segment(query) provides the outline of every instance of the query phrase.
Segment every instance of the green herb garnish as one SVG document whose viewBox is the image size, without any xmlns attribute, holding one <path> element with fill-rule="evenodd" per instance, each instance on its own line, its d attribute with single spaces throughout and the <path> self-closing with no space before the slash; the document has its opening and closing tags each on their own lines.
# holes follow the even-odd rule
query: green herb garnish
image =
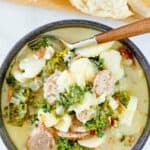
<svg viewBox="0 0 150 150">
<path fill-rule="evenodd" d="M 23 124 L 27 118 L 28 114 L 28 103 L 29 95 L 29 91 L 28 89 L 18 88 L 17 88 L 14 92 L 13 96 L 11 97 L 10 102 L 4 109 L 4 117 L 6 117 L 6 118 L 10 124 L 18 126 L 22 126 Z"/>
<path fill-rule="evenodd" d="M 57 138 L 56 143 L 57 147 L 56 145 L 56 150 L 91 150 L 88 148 L 86 148 L 79 145 L 77 141 L 74 141 L 61 138 Z"/>
<path fill-rule="evenodd" d="M 63 107 L 67 108 L 72 105 L 80 103 L 83 99 L 84 98 L 85 90 L 86 89 L 82 88 L 79 86 L 75 84 L 76 85 L 71 85 L 68 90 L 66 90 L 62 93 L 59 94 L 59 98 L 58 102 L 59 104 L 65 106 Z"/>
<path fill-rule="evenodd" d="M 39 120 L 37 116 L 37 114 L 33 114 L 30 116 L 31 124 L 36 127 L 39 125 Z"/>
<path fill-rule="evenodd" d="M 11 86 L 15 86 L 16 82 L 16 80 L 12 74 L 9 74 L 9 75 L 6 79 L 7 84 Z"/>
<path fill-rule="evenodd" d="M 47 100 L 42 97 L 38 98 L 37 97 L 34 101 L 33 106 L 38 109 L 42 109 L 45 113 L 48 112 L 50 112 L 52 110 L 52 106 L 49 105 L 47 101 Z"/>
<path fill-rule="evenodd" d="M 26 119 L 28 110 L 27 106 L 28 105 L 24 103 L 16 105 L 12 103 L 9 104 L 9 105 L 5 107 L 4 112 L 4 114 L 5 112 L 4 117 L 6 117 L 8 122 L 9 123 L 16 126 L 22 126 L 24 122 Z"/>
<path fill-rule="evenodd" d="M 91 61 L 95 64 L 98 69 L 99 70 L 103 70 L 105 68 L 104 63 L 104 59 L 102 58 L 97 57 L 95 58 L 90 58 Z"/>
<path fill-rule="evenodd" d="M 122 135 L 120 139 L 120 142 L 123 142 L 125 139 L 125 135 Z"/>
<path fill-rule="evenodd" d="M 60 51 L 64 49 L 66 48 L 64 47 L 66 47 L 62 41 L 55 37 L 50 35 L 41 35 L 39 36 L 33 40 L 29 42 L 28 43 L 28 47 L 33 50 L 36 51 L 42 48 L 45 48 L 49 46 L 53 47 L 55 50 L 60 50 Z"/>
<path fill-rule="evenodd" d="M 115 82 L 116 87 L 117 86 L 120 85 L 120 81 L 119 80 Z"/>
<path fill-rule="evenodd" d="M 43 70 L 43 74 L 45 75 L 49 75 L 55 72 L 55 70 L 63 71 L 63 70 L 67 68 L 67 62 L 64 61 L 64 56 L 68 53 L 68 49 L 63 49 L 65 50 L 60 50 L 62 51 L 55 50 L 54 55 L 48 60 L 47 61 L 45 66 Z"/>
<path fill-rule="evenodd" d="M 120 101 L 125 107 L 127 107 L 130 100 L 130 95 L 128 91 L 120 91 L 116 92 L 113 96 L 114 97 Z"/>
<path fill-rule="evenodd" d="M 109 127 L 110 123 L 109 122 L 109 116 L 113 115 L 113 113 L 111 109 L 108 105 L 108 103 L 106 100 L 105 103 L 101 104 L 102 105 L 97 106 L 96 111 L 96 116 L 94 118 L 90 120 L 85 123 L 85 126 L 91 130 L 95 130 L 97 131 L 97 135 L 98 137 L 102 137 L 104 133 L 104 129 L 108 127 Z"/>
</svg>

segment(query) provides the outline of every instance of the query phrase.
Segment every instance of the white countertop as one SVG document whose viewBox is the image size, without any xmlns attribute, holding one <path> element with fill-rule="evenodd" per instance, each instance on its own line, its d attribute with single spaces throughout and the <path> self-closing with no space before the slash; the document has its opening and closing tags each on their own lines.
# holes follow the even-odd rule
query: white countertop
<svg viewBox="0 0 150 150">
<path fill-rule="evenodd" d="M 65 19 L 87 19 L 103 23 L 112 27 L 116 27 L 121 25 L 125 23 L 124 22 L 112 21 L 105 20 L 103 19 L 99 19 L 82 15 L 69 13 L 68 12 L 64 12 L 53 10 L 49 10 L 32 7 L 18 5 L 6 3 L 5 0 L 0 0 L 0 66 L 10 49 L 15 43 L 17 41 L 27 33 L 33 29 L 34 29 L 44 24 L 55 21 Z M 150 34 L 146 34 L 144 35 L 132 38 L 131 39 L 141 50 L 149 61 L 150 63 Z M 146 144 L 143 149 L 144 150 L 150 150 L 150 137 L 148 141 Z M 5 150 L 7 149 L 4 145 L 0 138 L 0 150 Z"/>
</svg>

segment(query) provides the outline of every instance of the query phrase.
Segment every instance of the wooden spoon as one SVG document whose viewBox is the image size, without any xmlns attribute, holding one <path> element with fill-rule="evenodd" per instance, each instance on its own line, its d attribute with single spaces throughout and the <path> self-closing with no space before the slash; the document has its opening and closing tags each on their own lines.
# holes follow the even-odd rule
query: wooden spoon
<svg viewBox="0 0 150 150">
<path fill-rule="evenodd" d="M 124 26 L 114 29 L 104 32 L 98 34 L 90 38 L 77 42 L 72 44 L 64 42 L 66 45 L 72 49 L 77 48 L 84 47 L 89 45 L 107 42 L 111 41 L 124 39 L 130 37 L 150 32 L 150 18 L 146 18 L 146 19 L 141 20 Z"/>
</svg>

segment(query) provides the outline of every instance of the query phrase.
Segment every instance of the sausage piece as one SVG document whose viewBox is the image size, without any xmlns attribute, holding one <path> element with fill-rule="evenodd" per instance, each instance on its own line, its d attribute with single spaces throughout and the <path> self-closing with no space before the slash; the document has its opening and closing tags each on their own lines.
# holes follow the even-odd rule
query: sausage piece
<svg viewBox="0 0 150 150">
<path fill-rule="evenodd" d="M 112 77 L 111 72 L 108 70 L 101 70 L 103 71 L 99 71 L 99 72 L 96 76 L 94 80 L 94 82 L 93 87 L 97 95 L 99 96 L 105 94 L 103 95 L 108 95 L 112 93 L 114 89 L 114 81 Z"/>
<path fill-rule="evenodd" d="M 32 132 L 29 138 L 27 145 L 27 149 L 30 150 L 55 150 L 55 141 L 51 133 L 48 131 L 40 127 L 36 128 L 32 131 Z"/>
<path fill-rule="evenodd" d="M 83 133 L 89 131 L 89 129 L 88 129 L 84 126 L 83 125 L 79 120 L 78 121 L 76 117 L 75 116 L 72 120 L 72 124 L 70 128 L 70 129 L 72 132 L 76 132 Z"/>
<path fill-rule="evenodd" d="M 53 74 L 45 81 L 43 89 L 44 93 L 44 97 L 49 100 L 49 103 L 52 98 L 53 100 L 53 96 L 54 97 L 56 92 L 57 86 L 56 82 L 61 73 L 62 72 L 57 71 Z"/>
<path fill-rule="evenodd" d="M 91 131 L 82 133 L 70 132 L 66 132 L 68 133 L 64 132 L 56 131 L 56 134 L 60 137 L 71 140 L 80 140 L 88 138 L 96 134 L 96 132 L 95 131 Z"/>
</svg>

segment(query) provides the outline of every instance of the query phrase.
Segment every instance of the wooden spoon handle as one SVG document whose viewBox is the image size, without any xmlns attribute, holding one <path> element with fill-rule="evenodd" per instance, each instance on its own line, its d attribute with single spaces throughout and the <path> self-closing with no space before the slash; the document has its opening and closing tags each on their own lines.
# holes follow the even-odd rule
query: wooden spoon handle
<svg viewBox="0 0 150 150">
<path fill-rule="evenodd" d="M 141 20 L 118 28 L 108 31 L 98 34 L 97 34 L 95 38 L 96 38 L 97 43 L 109 42 L 110 41 L 119 40 L 123 39 L 137 35 L 150 32 L 150 18 L 146 18 L 146 19 Z"/>
</svg>

